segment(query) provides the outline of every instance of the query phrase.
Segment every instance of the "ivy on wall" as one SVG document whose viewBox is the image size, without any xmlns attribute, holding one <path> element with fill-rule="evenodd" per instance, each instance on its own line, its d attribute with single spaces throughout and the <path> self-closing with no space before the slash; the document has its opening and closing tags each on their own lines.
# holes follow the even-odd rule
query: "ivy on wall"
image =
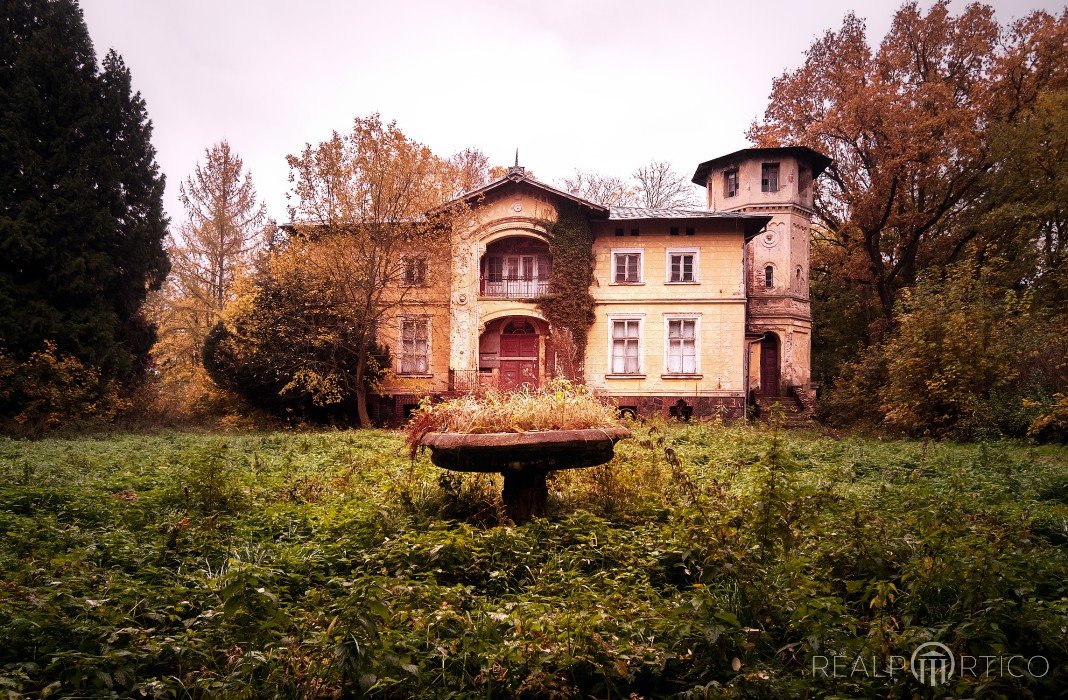
<svg viewBox="0 0 1068 700">
<path fill-rule="evenodd" d="M 594 237 L 585 214 L 575 207 L 561 204 L 558 210 L 558 218 L 550 227 L 549 245 L 553 264 L 547 294 L 538 300 L 538 306 L 551 325 L 557 338 L 557 352 L 564 350 L 562 341 L 569 335 L 579 367 L 568 373 L 570 379 L 581 380 L 581 364 L 585 354 L 589 329 L 594 321 L 594 300 L 589 290 L 593 280 L 593 269 L 592 246 Z M 563 329 L 569 333 L 560 333 Z"/>
</svg>

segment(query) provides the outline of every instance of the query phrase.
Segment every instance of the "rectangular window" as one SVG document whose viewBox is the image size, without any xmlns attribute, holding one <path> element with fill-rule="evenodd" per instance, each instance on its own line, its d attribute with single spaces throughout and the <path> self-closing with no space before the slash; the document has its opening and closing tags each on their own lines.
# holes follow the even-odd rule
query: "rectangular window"
<svg viewBox="0 0 1068 700">
<path fill-rule="evenodd" d="M 697 256 L 696 252 L 668 252 L 668 282 L 675 283 L 692 283 L 697 281 L 696 272 L 697 261 Z"/>
<path fill-rule="evenodd" d="M 725 197 L 735 197 L 738 193 L 738 173 L 737 169 L 724 172 L 724 179 Z"/>
<path fill-rule="evenodd" d="M 405 258 L 404 271 L 404 284 L 408 286 L 419 286 L 425 283 L 427 264 L 426 258 L 421 256 Z"/>
<path fill-rule="evenodd" d="M 619 284 L 636 283 L 641 282 L 641 253 L 637 252 L 629 252 L 627 253 L 613 253 L 613 266 L 614 270 L 613 277 L 614 282 Z"/>
<path fill-rule="evenodd" d="M 612 320 L 612 345 L 611 374 L 640 374 L 640 352 L 639 348 L 640 334 L 640 320 L 635 319 Z"/>
<path fill-rule="evenodd" d="M 761 186 L 762 192 L 774 193 L 778 191 L 779 187 L 779 177 L 780 163 L 763 163 L 761 167 Z"/>
<path fill-rule="evenodd" d="M 429 319 L 406 319 L 401 321 L 401 343 L 400 374 L 429 374 Z"/>
<path fill-rule="evenodd" d="M 488 256 L 486 259 L 486 276 L 488 281 L 493 282 L 500 282 L 503 278 L 503 258 L 496 256 Z"/>
<path fill-rule="evenodd" d="M 668 319 L 667 372 L 671 374 L 693 374 L 697 373 L 696 319 Z"/>
</svg>

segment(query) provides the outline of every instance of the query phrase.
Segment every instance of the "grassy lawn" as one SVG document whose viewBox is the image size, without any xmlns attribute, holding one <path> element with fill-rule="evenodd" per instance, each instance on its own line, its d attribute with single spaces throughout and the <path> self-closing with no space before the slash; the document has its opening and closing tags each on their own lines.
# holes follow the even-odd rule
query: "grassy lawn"
<svg viewBox="0 0 1068 700">
<path fill-rule="evenodd" d="M 450 475 L 433 467 L 425 455 L 410 462 L 399 433 L 380 431 L 210 435 L 186 433 L 0 443 L 0 693 L 55 696 L 246 697 L 432 696 L 525 697 L 923 697 L 931 693 L 903 666 L 921 642 L 940 640 L 958 656 L 958 672 L 937 690 L 940 696 L 1045 697 L 1064 691 L 1068 678 L 1068 450 L 998 443 L 971 445 L 841 439 L 749 428 L 692 425 L 637 431 L 607 467 L 558 473 L 550 482 L 550 517 L 519 528 L 499 526 L 499 477 Z M 971 672 L 959 673 L 964 659 L 982 657 Z"/>
</svg>

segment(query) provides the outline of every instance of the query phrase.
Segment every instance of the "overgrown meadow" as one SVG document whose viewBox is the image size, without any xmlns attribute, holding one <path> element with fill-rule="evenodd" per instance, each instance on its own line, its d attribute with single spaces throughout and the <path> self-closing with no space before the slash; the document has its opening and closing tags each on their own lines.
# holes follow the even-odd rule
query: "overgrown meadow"
<svg viewBox="0 0 1068 700">
<path fill-rule="evenodd" d="M 411 462 L 399 433 L 375 431 L 217 435 L 182 433 L 0 443 L 0 689 L 12 696 L 287 697 L 800 697 L 1051 696 L 1068 686 L 1068 449 L 996 443 L 972 445 L 835 439 L 774 429 L 696 425 L 635 427 L 636 438 L 617 445 L 617 458 L 606 467 L 557 473 L 550 482 L 550 517 L 518 528 L 501 524 L 498 477 L 449 474 L 433 467 L 425 455 Z M 940 640 L 959 654 L 1047 659 L 1048 663 L 959 677 L 933 691 L 888 661 L 929 640 Z M 822 658 L 847 658 L 825 671 Z"/>
</svg>

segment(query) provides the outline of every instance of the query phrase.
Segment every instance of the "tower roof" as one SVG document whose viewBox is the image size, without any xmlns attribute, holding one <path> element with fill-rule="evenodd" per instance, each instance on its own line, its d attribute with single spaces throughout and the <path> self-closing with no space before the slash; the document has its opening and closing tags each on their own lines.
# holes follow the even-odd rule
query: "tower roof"
<svg viewBox="0 0 1068 700">
<path fill-rule="evenodd" d="M 789 146 L 785 147 L 747 148 L 703 162 L 697 168 L 691 181 L 703 187 L 707 184 L 708 175 L 714 168 L 747 159 L 787 156 L 791 156 L 810 163 L 813 170 L 813 178 L 817 177 L 833 162 L 831 158 L 815 150 L 805 146 Z"/>
</svg>

